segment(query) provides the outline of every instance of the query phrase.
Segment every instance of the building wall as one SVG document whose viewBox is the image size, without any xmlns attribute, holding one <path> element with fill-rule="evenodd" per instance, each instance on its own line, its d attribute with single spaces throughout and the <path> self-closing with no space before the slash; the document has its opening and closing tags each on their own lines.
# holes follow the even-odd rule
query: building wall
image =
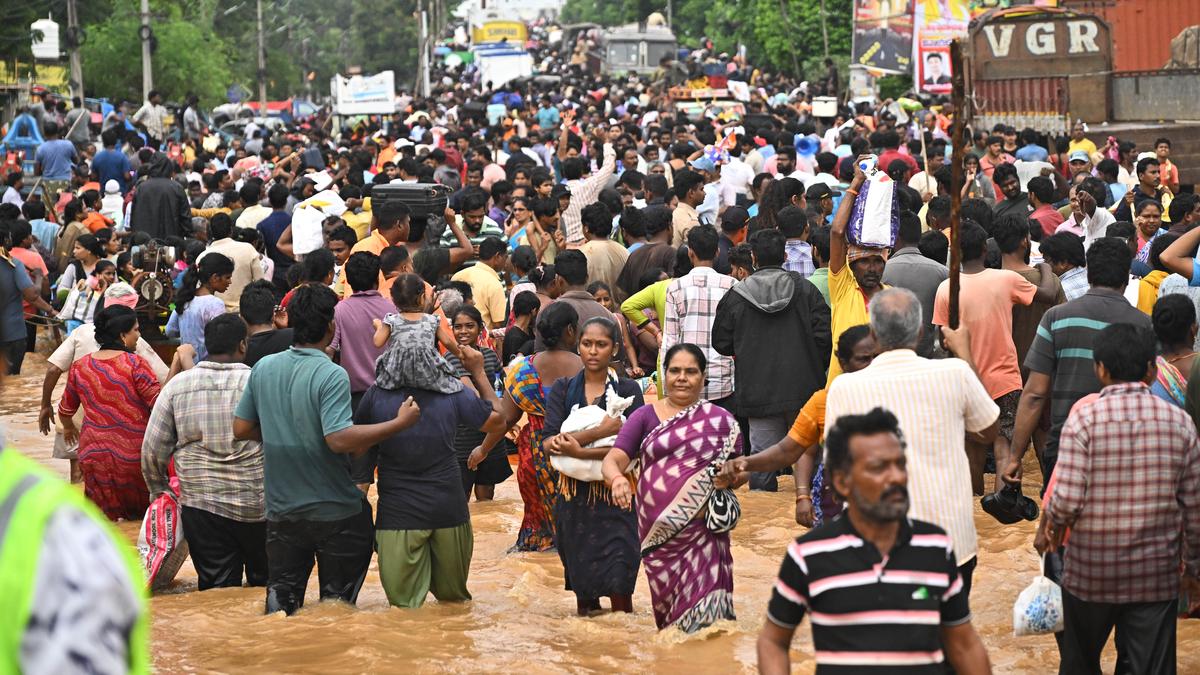
<svg viewBox="0 0 1200 675">
<path fill-rule="evenodd" d="M 1170 41 L 1186 27 L 1200 24 L 1200 1 L 1194 0 L 1063 0 L 1061 6 L 1102 17 L 1110 26 L 1113 39 L 1114 71 L 1160 70 L 1170 59 Z"/>
</svg>

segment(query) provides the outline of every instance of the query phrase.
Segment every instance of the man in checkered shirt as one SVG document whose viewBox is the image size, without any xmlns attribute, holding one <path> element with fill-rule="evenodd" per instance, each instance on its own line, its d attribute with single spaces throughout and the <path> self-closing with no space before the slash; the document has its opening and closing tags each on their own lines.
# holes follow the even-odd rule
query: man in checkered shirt
<svg viewBox="0 0 1200 675">
<path fill-rule="evenodd" d="M 1174 672 L 1176 664 L 1176 609 L 1181 583 L 1180 566 L 1183 562 L 1183 584 L 1196 598 L 1196 574 L 1200 567 L 1200 444 L 1194 424 L 1184 410 L 1153 395 L 1145 382 L 1155 362 L 1155 336 L 1145 328 L 1116 322 L 1098 332 L 1092 348 L 1096 371 L 1103 387 L 1097 399 L 1070 414 L 1061 432 L 1056 486 L 1048 508 L 1050 549 L 1057 549 L 1067 527 L 1071 528 L 1063 578 L 1064 630 L 1060 646 L 1060 673 L 1100 672 L 1100 654 L 1115 625 L 1118 651 L 1129 661 L 1130 673 Z"/>
</svg>

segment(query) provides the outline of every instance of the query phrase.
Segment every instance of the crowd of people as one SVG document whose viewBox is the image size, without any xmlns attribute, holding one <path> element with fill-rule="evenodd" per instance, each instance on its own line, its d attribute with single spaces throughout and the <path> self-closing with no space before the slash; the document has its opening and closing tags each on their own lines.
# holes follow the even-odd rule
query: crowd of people
<svg viewBox="0 0 1200 675">
<path fill-rule="evenodd" d="M 90 501 L 110 520 L 142 518 L 152 498 L 176 489 L 199 588 L 265 586 L 267 612 L 300 610 L 315 559 L 321 599 L 355 603 L 374 553 L 388 602 L 400 607 L 468 600 L 473 540 L 469 500 L 487 501 L 514 472 L 525 509 L 512 552 L 557 552 L 580 615 L 631 611 L 639 567 L 646 573 L 656 625 L 692 632 L 734 616 L 731 535 L 741 513 L 736 488 L 778 492 L 782 473 L 793 473 L 797 523 L 812 530 L 789 544 L 758 644 L 762 671 L 785 672 L 792 633 L 810 615 L 818 667 L 952 664 L 961 673 L 987 672 L 987 651 L 970 624 L 976 497 L 1002 522 L 1039 518 L 1021 489 L 1024 455 L 1034 445 L 1045 497 L 1037 548 L 1063 560 L 1062 672 L 1096 672 L 1101 648 L 1115 625 L 1119 658 L 1135 672 L 1166 672 L 1174 662 L 1174 624 L 1181 587 L 1198 588 L 1200 379 L 1195 378 L 1200 200 L 1183 189 L 1165 137 L 1144 152 L 1115 138 L 1098 148 L 1078 123 L 1067 139 L 1004 127 L 970 132 L 961 188 L 950 181 L 952 108 L 936 104 L 900 121 L 884 105 L 815 119 L 804 93 L 758 89 L 743 114 L 683 116 L 646 80 L 552 90 L 504 87 L 481 116 L 463 87 L 405 101 L 406 112 L 329 132 L 323 124 L 282 138 L 264 129 L 214 146 L 187 134 L 171 149 L 160 125 L 141 137 L 116 124 L 101 133 L 101 147 L 60 138 L 56 122 L 45 117 L 38 194 L 23 192 L 33 178 L 10 172 L 0 212 L 0 341 L 13 375 L 46 325 L 65 336 L 48 360 L 38 421 Z M 864 246 L 849 230 L 868 157 L 896 185 L 894 246 Z M 146 294 L 146 249 L 173 250 L 171 307 L 162 313 Z M 960 289 L 949 294 L 950 192 L 960 190 Z M 428 213 L 384 186 L 438 183 L 446 204 Z M 179 346 L 166 361 L 141 332 L 162 325 Z"/>
</svg>

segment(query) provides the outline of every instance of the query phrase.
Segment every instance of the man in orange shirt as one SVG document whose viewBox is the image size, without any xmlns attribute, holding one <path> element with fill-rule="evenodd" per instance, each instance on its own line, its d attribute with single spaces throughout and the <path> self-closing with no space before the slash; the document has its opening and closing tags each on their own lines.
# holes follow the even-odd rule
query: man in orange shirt
<svg viewBox="0 0 1200 675">
<path fill-rule="evenodd" d="M 1000 407 L 999 432 L 994 441 L 996 457 L 1007 457 L 1015 423 L 1017 407 L 1023 385 L 1016 348 L 1012 335 L 1013 305 L 1029 305 L 1036 299 L 1048 304 L 1054 304 L 1058 292 L 1057 279 L 1046 263 L 1039 264 L 1041 284 L 1036 286 L 1019 273 L 1009 270 L 988 269 L 985 265 L 987 233 L 978 223 L 963 222 L 959 239 L 963 257 L 959 305 L 962 325 L 968 329 L 971 351 L 978 376 L 989 396 Z M 983 467 L 987 446 L 968 441 L 967 448 L 974 492 L 979 495 L 983 492 Z M 949 310 L 949 281 L 943 281 L 935 297 L 932 324 L 947 327 Z"/>
<path fill-rule="evenodd" d="M 402 245 L 408 241 L 411 210 L 404 204 L 397 201 L 374 204 L 372 211 L 372 228 L 370 234 L 355 244 L 350 254 L 366 251 L 378 256 L 387 248 L 396 245 Z M 347 284 L 343 290 L 343 298 L 348 297 L 353 293 Z M 380 287 L 384 286 L 386 280 L 381 272 L 379 281 Z"/>
</svg>

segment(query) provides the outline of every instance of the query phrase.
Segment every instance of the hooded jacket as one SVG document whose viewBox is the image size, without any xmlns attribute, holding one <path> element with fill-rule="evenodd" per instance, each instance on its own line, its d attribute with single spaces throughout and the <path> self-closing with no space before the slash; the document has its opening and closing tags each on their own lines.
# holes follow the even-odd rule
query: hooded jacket
<svg viewBox="0 0 1200 675">
<path fill-rule="evenodd" d="M 735 406 L 738 416 L 759 417 L 796 414 L 812 395 L 824 386 L 825 370 L 831 351 L 830 311 L 818 289 L 801 275 L 773 266 L 759 269 L 725 295 L 718 305 L 712 331 L 712 345 L 717 352 L 734 358 Z"/>
<path fill-rule="evenodd" d="M 133 232 L 143 232 L 156 239 L 164 239 L 170 236 L 185 237 L 191 233 L 191 210 L 185 189 L 172 178 L 175 167 L 167 156 L 161 153 L 155 153 L 145 167 L 146 179 L 137 184 L 132 202 L 129 227 Z"/>
</svg>

